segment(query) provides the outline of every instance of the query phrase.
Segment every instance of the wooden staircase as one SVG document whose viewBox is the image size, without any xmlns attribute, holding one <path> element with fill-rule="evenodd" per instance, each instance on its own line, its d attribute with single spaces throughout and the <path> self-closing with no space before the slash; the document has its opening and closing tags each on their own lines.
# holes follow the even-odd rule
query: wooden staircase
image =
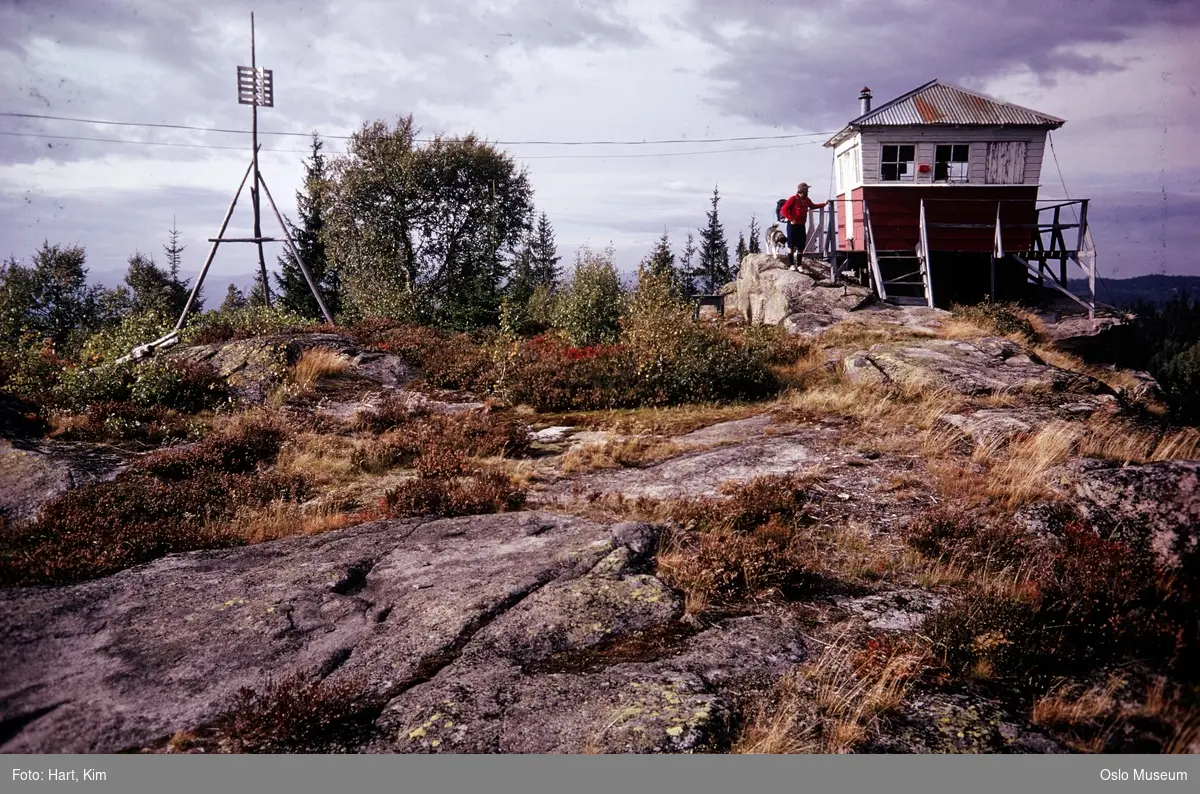
<svg viewBox="0 0 1200 794">
<path fill-rule="evenodd" d="M 915 305 L 934 306 L 933 288 L 930 274 L 924 203 L 921 203 L 920 218 L 920 236 L 918 244 L 914 250 L 908 251 L 877 250 L 868 207 L 864 200 L 863 205 L 865 235 L 873 289 L 880 299 L 898 305 Z"/>
</svg>

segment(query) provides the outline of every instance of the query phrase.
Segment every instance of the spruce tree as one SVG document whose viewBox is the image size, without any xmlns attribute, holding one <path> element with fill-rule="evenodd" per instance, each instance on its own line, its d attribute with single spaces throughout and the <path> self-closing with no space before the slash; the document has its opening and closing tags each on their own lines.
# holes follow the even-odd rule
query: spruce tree
<svg viewBox="0 0 1200 794">
<path fill-rule="evenodd" d="M 718 218 L 719 188 L 714 187 L 711 203 L 712 209 L 706 213 L 708 221 L 707 227 L 700 230 L 699 262 L 694 274 L 700 279 L 702 289 L 708 294 L 715 294 L 721 287 L 732 279 L 728 248 L 723 227 Z"/>
<path fill-rule="evenodd" d="M 220 307 L 220 311 L 224 312 L 241 310 L 247 308 L 248 304 L 247 298 L 235 284 L 229 283 L 226 296 Z"/>
<path fill-rule="evenodd" d="M 562 258 L 557 253 L 554 231 L 544 210 L 539 216 L 529 241 L 533 282 L 534 286 L 558 287 L 562 277 L 561 268 L 557 265 Z"/>
<path fill-rule="evenodd" d="M 648 254 L 642 261 L 640 267 L 651 275 L 665 278 L 675 293 L 679 295 L 685 294 L 684 287 L 684 279 L 679 269 L 676 265 L 676 258 L 671 249 L 668 230 L 664 230 L 662 235 Z"/>
<path fill-rule="evenodd" d="M 756 217 L 752 214 L 749 230 L 748 253 L 753 254 L 761 253 L 761 241 L 760 243 L 761 231 L 757 222 Z"/>
<path fill-rule="evenodd" d="M 685 296 L 690 296 L 696 294 L 695 277 L 696 268 L 693 264 L 697 250 L 693 233 L 689 230 L 685 244 L 679 258 L 679 272 L 682 291 Z"/>
<path fill-rule="evenodd" d="M 317 134 L 313 132 L 310 158 L 305 164 L 305 177 L 302 190 L 296 193 L 297 210 L 300 222 L 298 226 L 285 217 L 288 230 L 303 261 L 331 312 L 336 314 L 340 307 L 338 278 L 329 266 L 322 234 L 325 224 L 327 187 L 329 175 L 325 158 L 321 151 L 324 145 Z M 285 245 L 278 259 L 279 273 L 275 278 L 279 291 L 279 301 L 284 307 L 302 316 L 323 319 L 320 308 L 290 247 Z"/>
<path fill-rule="evenodd" d="M 742 232 L 740 230 L 738 240 L 736 247 L 736 257 L 739 267 L 742 260 L 748 253 L 748 249 L 745 238 Z"/>
<path fill-rule="evenodd" d="M 151 257 L 136 252 L 128 261 L 128 268 L 124 279 L 132 293 L 132 308 L 135 313 L 154 313 L 164 317 L 179 316 L 189 295 L 185 284 L 172 276 L 168 270 L 158 266 Z"/>
<path fill-rule="evenodd" d="M 183 301 L 178 304 L 178 312 L 182 312 L 183 307 L 186 303 L 186 297 L 190 290 L 187 279 L 180 279 L 179 272 L 182 261 L 182 253 L 186 247 L 179 245 L 179 233 L 173 216 L 172 229 L 168 232 L 169 242 L 163 248 L 167 258 L 167 272 L 177 291 L 184 295 Z M 197 296 L 192 306 L 192 311 L 197 312 L 202 311 L 203 305 L 202 290 L 197 292 Z"/>
</svg>

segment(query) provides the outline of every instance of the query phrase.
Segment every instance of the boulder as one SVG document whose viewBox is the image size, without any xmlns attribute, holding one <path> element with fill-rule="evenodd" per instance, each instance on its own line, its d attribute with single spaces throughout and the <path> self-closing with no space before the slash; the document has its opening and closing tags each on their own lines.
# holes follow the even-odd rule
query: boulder
<svg viewBox="0 0 1200 794">
<path fill-rule="evenodd" d="M 937 339 L 903 341 L 878 344 L 848 356 L 844 361 L 844 371 L 849 380 L 888 386 L 894 385 L 942 388 L 961 394 L 978 395 L 1017 391 L 1033 392 L 1072 391 L 1103 393 L 1110 391 L 1103 383 L 1090 377 L 1051 366 L 1009 339 L 986 337 L 968 341 Z"/>
<path fill-rule="evenodd" d="M 795 333 L 812 333 L 824 330 L 846 316 L 869 298 L 870 291 L 856 285 L 822 285 L 812 270 L 799 272 L 788 269 L 784 258 L 764 254 L 751 254 L 743 258 L 736 282 L 736 301 L 739 312 L 750 323 L 780 325 Z"/>
</svg>

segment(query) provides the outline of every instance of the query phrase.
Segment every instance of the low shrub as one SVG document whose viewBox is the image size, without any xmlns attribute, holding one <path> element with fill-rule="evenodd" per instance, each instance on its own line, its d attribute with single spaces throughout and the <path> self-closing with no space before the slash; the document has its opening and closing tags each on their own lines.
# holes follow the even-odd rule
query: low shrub
<svg viewBox="0 0 1200 794">
<path fill-rule="evenodd" d="M 137 441 L 157 446 L 170 441 L 200 438 L 204 432 L 204 425 L 160 406 L 140 406 L 125 402 L 110 402 L 91 404 L 82 413 L 55 417 L 55 437 L 65 440 L 77 441 Z"/>
<path fill-rule="evenodd" d="M 134 404 L 144 406 L 162 406 L 183 413 L 195 413 L 202 410 L 215 408 L 229 400 L 228 384 L 211 364 L 175 358 L 153 359 L 137 366 L 129 397 Z"/>
<path fill-rule="evenodd" d="M 384 703 L 366 692 L 363 684 L 352 680 L 313 679 L 301 673 L 295 673 L 275 681 L 268 681 L 261 694 L 245 687 L 239 691 L 232 708 L 220 715 L 203 738 L 177 743 L 183 749 L 199 746 L 229 753 L 327 753 L 352 751 L 372 734 L 373 720 Z"/>
<path fill-rule="evenodd" d="M 278 307 L 253 306 L 248 308 L 211 311 L 194 316 L 184 329 L 181 337 L 184 344 L 213 344 L 268 335 L 318 330 L 325 326 L 310 319 Z"/>
<path fill-rule="evenodd" d="M 255 472 L 260 463 L 274 461 L 286 436 L 285 430 L 279 425 L 269 420 L 249 422 L 228 433 L 210 437 L 191 445 L 161 450 L 151 454 L 140 462 L 140 468 L 151 475 L 168 480 L 181 480 L 209 471 L 227 474 L 247 474 Z"/>
<path fill-rule="evenodd" d="M 726 601 L 758 594 L 765 590 L 795 589 L 809 571 L 797 541 L 797 524 L 802 521 L 807 499 L 805 483 L 799 477 L 769 476 L 727 488 L 725 498 L 705 498 L 678 502 L 667 507 L 668 516 L 684 525 L 657 555 L 657 572 L 668 584 L 685 592 L 689 611 L 701 611 L 710 600 Z"/>
<path fill-rule="evenodd" d="M 1019 306 L 1012 303 L 993 303 L 984 302 L 972 305 L 953 305 L 952 316 L 977 326 L 991 333 L 1003 336 L 1018 334 L 1031 343 L 1039 341 L 1039 333 Z"/>
<path fill-rule="evenodd" d="M 993 592 L 975 592 L 964 601 L 934 615 L 926 625 L 926 633 L 941 645 L 950 667 L 960 672 L 985 670 L 991 675 L 1012 680 L 1039 681 L 1050 673 L 1085 672 L 1110 661 L 1131 658 L 1186 671 L 1194 666 L 1199 606 L 1193 594 L 1157 569 L 1150 555 L 1117 541 L 1101 537 L 1093 528 L 1075 520 L 1066 524 L 1060 538 L 1050 544 L 1017 546 L 998 544 L 1001 549 L 1020 549 L 1013 554 L 1028 579 L 1023 585 Z M 977 550 L 973 564 L 967 555 L 959 555 L 968 565 L 1002 567 L 1006 561 L 984 550 L 996 536 L 995 530 L 986 530 L 975 535 L 956 539 L 953 547 Z M 919 536 L 921 543 L 953 534 L 931 523 Z M 928 550 L 940 554 L 946 550 L 940 541 Z"/>
<path fill-rule="evenodd" d="M 795 525 L 802 517 L 809 500 L 807 482 L 801 477 L 790 475 L 769 475 L 723 488 L 724 498 L 709 497 L 679 502 L 672 507 L 671 517 L 681 522 L 692 524 L 701 531 L 749 532 L 773 520 Z"/>
<path fill-rule="evenodd" d="M 387 321 L 369 320 L 358 324 L 351 331 L 352 338 L 360 344 L 372 346 L 396 355 L 421 371 L 423 377 L 430 384 L 441 388 L 483 392 L 489 390 L 492 383 L 492 360 L 486 349 L 468 334 L 442 331 L 428 327 L 411 325 L 395 325 Z"/>
<path fill-rule="evenodd" d="M 245 541 L 219 521 L 232 518 L 237 507 L 260 505 L 279 499 L 296 500 L 305 496 L 303 480 L 260 474 L 229 474 L 210 470 L 198 471 L 185 479 L 165 480 L 139 470 L 122 475 L 112 482 L 88 484 L 69 491 L 44 507 L 32 526 L 9 528 L 0 546 L 0 580 L 7 586 L 58 585 L 98 578 L 169 554 L 201 549 L 239 545 Z"/>
<path fill-rule="evenodd" d="M 459 467 L 452 465 L 442 467 L 428 466 L 416 478 L 406 481 L 386 494 L 385 503 L 389 515 L 396 517 L 423 516 L 439 516 L 443 517 L 484 514 L 513 511 L 523 506 L 526 498 L 525 492 L 514 484 L 508 476 L 498 472 L 476 472 L 462 477 L 447 473 Z"/>
</svg>

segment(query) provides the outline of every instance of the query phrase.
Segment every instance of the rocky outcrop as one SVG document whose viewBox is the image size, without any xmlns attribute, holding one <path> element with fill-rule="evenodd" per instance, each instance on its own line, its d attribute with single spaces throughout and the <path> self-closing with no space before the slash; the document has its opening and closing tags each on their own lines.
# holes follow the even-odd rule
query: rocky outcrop
<svg viewBox="0 0 1200 794">
<path fill-rule="evenodd" d="M 0 438 L 0 515 L 12 522 L 19 523 L 34 519 L 40 507 L 70 489 L 89 482 L 112 480 L 126 464 L 129 454 L 105 445 L 48 440 L 11 442 Z"/>
<path fill-rule="evenodd" d="M 844 360 L 845 375 L 851 380 L 882 385 L 903 385 L 942 388 L 962 394 L 977 395 L 1016 391 L 1032 392 L 1069 390 L 1102 393 L 1110 391 L 1104 384 L 1090 377 L 1051 366 L 1008 339 L 988 337 L 969 341 L 934 339 L 883 343 L 851 355 Z"/>
<path fill-rule="evenodd" d="M 811 271 L 799 272 L 788 269 L 783 258 L 764 254 L 751 254 L 743 258 L 735 284 L 737 308 L 747 322 L 781 326 L 794 333 L 816 333 L 831 326 L 869 299 L 869 289 L 847 284 L 833 286 L 819 281 L 820 276 Z"/>
<path fill-rule="evenodd" d="M 396 389 L 411 380 L 416 373 L 399 357 L 379 351 L 361 348 L 345 337 L 336 334 L 312 333 L 308 334 L 267 336 L 216 344 L 192 346 L 171 352 L 171 356 L 211 364 L 228 382 L 235 399 L 244 404 L 261 403 L 286 375 L 288 367 L 296 362 L 307 349 L 328 348 L 345 355 L 349 363 L 348 377 L 380 389 Z"/>
<path fill-rule="evenodd" d="M 1161 565 L 1174 569 L 1185 563 L 1193 570 L 1194 577 L 1200 570 L 1200 460 L 1170 460 L 1138 465 L 1122 466 L 1115 462 L 1090 459 L 1071 460 L 1058 474 L 1056 485 L 1084 514 L 1093 524 L 1114 538 L 1151 551 Z"/>
<path fill-rule="evenodd" d="M 268 681 L 298 672 L 349 682 L 386 700 L 373 747 L 399 751 L 533 751 L 578 750 L 589 743 L 612 750 L 680 750 L 722 746 L 732 705 L 725 689 L 733 682 L 779 674 L 804 654 L 795 629 L 783 618 L 765 614 L 735 625 L 722 622 L 695 636 L 680 620 L 680 598 L 645 570 L 657 539 L 653 528 L 636 524 L 602 525 L 576 518 L 528 513 L 424 521 L 385 521 L 241 548 L 176 555 L 96 581 L 56 589 L 28 588 L 0 592 L 0 608 L 7 618 L 0 628 L 0 718 L 5 728 L 2 752 L 111 752 L 146 746 L 181 730 L 203 726 L 228 707 L 241 687 L 262 691 Z"/>
</svg>

